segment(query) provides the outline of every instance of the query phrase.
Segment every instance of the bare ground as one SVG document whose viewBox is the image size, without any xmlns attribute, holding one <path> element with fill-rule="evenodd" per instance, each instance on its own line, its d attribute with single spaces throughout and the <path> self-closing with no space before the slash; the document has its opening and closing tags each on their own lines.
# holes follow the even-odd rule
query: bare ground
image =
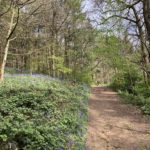
<svg viewBox="0 0 150 150">
<path fill-rule="evenodd" d="M 87 150 L 150 150 L 150 119 L 149 119 L 145 117 L 141 114 L 140 110 L 135 107 L 130 105 L 124 104 L 119 100 L 119 96 L 114 92 L 111 90 L 107 88 L 96 87 L 92 89 L 92 94 L 89 103 L 89 123 L 88 127 L 87 146 Z"/>
</svg>

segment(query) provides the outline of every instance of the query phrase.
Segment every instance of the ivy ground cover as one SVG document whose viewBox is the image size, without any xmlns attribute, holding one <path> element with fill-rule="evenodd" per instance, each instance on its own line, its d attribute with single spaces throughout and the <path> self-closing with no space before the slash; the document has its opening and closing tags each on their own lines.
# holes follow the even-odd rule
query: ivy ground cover
<svg viewBox="0 0 150 150">
<path fill-rule="evenodd" d="M 84 149 L 85 141 L 85 136 L 87 120 L 87 103 L 89 91 L 88 87 L 77 84 L 72 84 L 71 82 L 67 82 L 56 80 L 51 80 L 47 78 L 35 77 L 7 77 L 4 82 L 0 83 L 0 149 L 3 150 L 11 149 L 14 150 L 16 149 L 25 150 L 79 150 Z"/>
</svg>

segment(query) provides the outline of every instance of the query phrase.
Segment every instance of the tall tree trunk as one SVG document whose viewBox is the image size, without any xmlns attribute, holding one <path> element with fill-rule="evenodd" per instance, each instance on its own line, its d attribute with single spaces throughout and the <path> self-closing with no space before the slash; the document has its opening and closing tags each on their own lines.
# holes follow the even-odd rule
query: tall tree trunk
<svg viewBox="0 0 150 150">
<path fill-rule="evenodd" d="M 0 80 L 1 82 L 4 78 L 4 71 L 6 63 L 8 53 L 10 42 L 10 40 L 8 40 L 5 47 L 4 51 L 4 55 L 2 63 L 0 67 Z"/>
<path fill-rule="evenodd" d="M 148 68 L 148 72 L 147 70 L 148 74 L 147 72 L 148 76 L 148 83 L 150 83 L 150 0 L 145 0 L 143 1 L 143 5 L 144 19 L 147 32 L 147 37 L 149 44 L 147 48 L 148 49 L 149 57 L 149 64 L 147 68 Z"/>
<path fill-rule="evenodd" d="M 139 33 L 139 37 L 141 46 L 142 58 L 142 63 L 143 61 L 142 66 L 144 73 L 145 71 L 145 76 L 149 82 L 150 75 L 149 77 L 149 71 L 148 69 L 150 64 L 149 49 L 150 48 L 147 48 L 146 44 L 146 40 L 144 36 L 144 32 L 142 28 L 142 23 L 140 17 L 138 15 L 136 10 L 134 6 L 132 8 L 136 19 L 137 25 L 136 23 Z M 143 5 L 145 4 L 143 1 Z M 149 1 L 150 0 L 145 0 L 148 1 Z M 146 3 L 148 4 L 150 2 Z"/>
<path fill-rule="evenodd" d="M 143 6 L 144 18 L 147 32 L 147 36 L 149 43 L 148 51 L 149 53 L 149 61 L 150 59 L 150 0 L 144 0 L 143 2 Z"/>
<path fill-rule="evenodd" d="M 4 54 L 2 62 L 0 66 L 0 80 L 1 82 L 4 78 L 4 72 L 7 59 L 8 52 L 11 39 L 10 40 L 10 36 L 12 32 L 14 24 L 13 22 L 14 22 L 15 13 L 15 9 L 14 11 L 13 9 L 11 19 L 8 32 L 6 40 L 6 42 L 4 50 Z"/>
<path fill-rule="evenodd" d="M 65 48 L 64 53 L 65 57 L 64 55 L 65 59 L 65 63 L 66 67 L 70 68 L 69 67 L 69 59 L 68 50 L 69 52 L 68 44 L 68 40 L 66 36 L 64 37 L 65 43 Z"/>
<path fill-rule="evenodd" d="M 55 71 L 55 57 L 54 59 L 55 55 L 55 52 L 54 47 L 53 45 L 51 49 L 52 61 L 52 77 L 55 77 L 56 76 Z"/>
<path fill-rule="evenodd" d="M 52 43 L 51 47 L 51 51 L 52 61 L 51 60 L 52 66 L 52 77 L 55 77 L 56 76 L 55 71 L 55 57 L 54 59 L 55 55 L 55 46 L 56 42 L 55 44 L 56 29 L 55 21 L 56 13 L 55 9 L 53 7 L 53 11 L 52 18 L 53 16 L 52 21 L 52 28 L 51 33 L 52 31 L 51 39 L 51 43 Z"/>
</svg>

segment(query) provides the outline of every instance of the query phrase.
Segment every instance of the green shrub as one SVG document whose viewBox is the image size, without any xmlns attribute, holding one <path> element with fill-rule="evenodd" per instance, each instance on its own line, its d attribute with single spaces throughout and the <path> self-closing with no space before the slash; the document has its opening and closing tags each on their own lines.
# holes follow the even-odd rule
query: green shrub
<svg viewBox="0 0 150 150">
<path fill-rule="evenodd" d="M 74 75 L 75 79 L 79 82 L 82 83 L 91 84 L 93 81 L 91 72 L 87 71 L 82 70 L 84 71 L 80 72 L 76 72 Z"/>
<path fill-rule="evenodd" d="M 150 115 L 150 98 L 148 98 L 147 97 L 146 102 L 141 108 L 143 112 L 147 115 Z"/>
<path fill-rule="evenodd" d="M 121 96 L 122 96 L 126 103 L 130 103 L 132 104 L 140 107 L 144 114 L 149 115 L 150 115 L 150 87 L 144 83 L 144 81 L 140 74 L 136 70 L 132 68 L 130 71 L 130 73 L 127 71 L 122 71 L 122 72 L 115 75 L 113 81 L 111 85 L 111 87 L 117 91 L 120 91 Z"/>
<path fill-rule="evenodd" d="M 140 75 L 135 73 L 135 72 L 130 73 L 126 72 L 121 72 L 123 73 L 119 73 L 114 76 L 113 81 L 111 84 L 111 87 L 116 90 L 129 91 L 127 92 L 132 93 L 134 92 L 134 88 L 137 83 L 141 81 L 141 79 Z"/>
<path fill-rule="evenodd" d="M 134 105 L 139 106 L 139 107 L 143 112 L 145 115 L 150 115 L 150 97 L 144 97 L 144 95 L 142 95 L 142 93 L 139 95 L 130 94 L 127 92 L 120 92 L 121 97 L 123 98 L 124 102 L 133 104 Z"/>
<path fill-rule="evenodd" d="M 142 83 L 135 85 L 134 89 L 134 93 L 137 95 L 143 95 L 145 98 L 150 97 L 150 87 L 146 85 L 144 84 L 146 83 Z"/>
<path fill-rule="evenodd" d="M 6 150 L 10 149 L 15 150 L 16 148 L 20 149 L 29 150 L 54 150 L 73 149 L 77 150 L 82 148 L 85 142 L 85 138 L 84 134 L 86 129 L 85 127 L 87 120 L 87 109 L 88 89 L 82 86 L 78 85 L 73 85 L 68 82 L 54 81 L 42 78 L 22 77 L 16 77 L 11 78 L 7 78 L 4 82 L 0 84 L 0 150 Z"/>
</svg>

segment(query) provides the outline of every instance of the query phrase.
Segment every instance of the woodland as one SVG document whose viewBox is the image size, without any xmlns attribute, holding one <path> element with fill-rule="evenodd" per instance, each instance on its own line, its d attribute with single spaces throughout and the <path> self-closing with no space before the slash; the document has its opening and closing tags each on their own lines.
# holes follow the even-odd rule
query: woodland
<svg viewBox="0 0 150 150">
<path fill-rule="evenodd" d="M 118 92 L 125 103 L 129 103 L 135 105 L 141 109 L 143 115 L 150 115 L 150 0 L 0 0 L 0 149 L 3 150 L 59 150 L 78 150 L 85 149 L 85 137 L 87 122 L 87 115 L 88 99 L 90 91 L 90 85 L 99 86 L 107 86 Z"/>
</svg>

